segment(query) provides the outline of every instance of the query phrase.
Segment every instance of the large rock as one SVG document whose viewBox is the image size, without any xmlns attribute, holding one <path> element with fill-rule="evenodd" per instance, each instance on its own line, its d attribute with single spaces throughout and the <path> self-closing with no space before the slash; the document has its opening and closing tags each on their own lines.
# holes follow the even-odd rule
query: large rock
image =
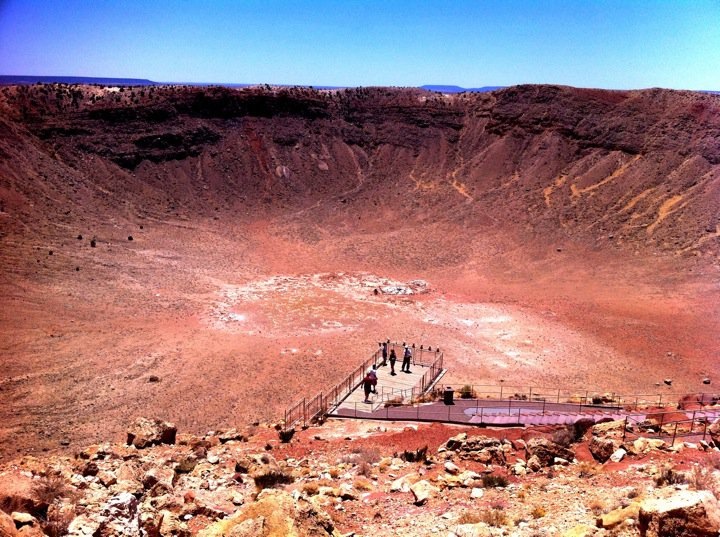
<svg viewBox="0 0 720 537">
<path fill-rule="evenodd" d="M 437 493 L 438 489 L 426 480 L 421 480 L 411 486 L 410 489 L 414 497 L 414 504 L 419 506 L 424 504 Z"/>
<path fill-rule="evenodd" d="M 637 519 L 640 508 L 639 503 L 633 501 L 628 507 L 619 508 L 599 516 L 597 520 L 597 526 L 601 528 L 610 529 L 614 528 L 629 519 Z"/>
<path fill-rule="evenodd" d="M 0 505 L 12 506 L 15 510 L 35 513 L 42 508 L 42 502 L 39 501 L 33 491 L 35 481 L 26 473 L 14 470 L 0 474 Z"/>
<path fill-rule="evenodd" d="M 574 460 L 574 455 L 573 451 L 545 438 L 532 438 L 527 443 L 526 449 L 529 459 L 535 456 L 542 466 L 549 466 L 553 465 L 556 458 L 560 458 L 570 461 Z M 530 463 L 528 459 L 528 467 Z"/>
<path fill-rule="evenodd" d="M 616 450 L 615 442 L 611 439 L 597 436 L 593 436 L 588 445 L 589 451 L 598 462 L 605 463 Z"/>
<path fill-rule="evenodd" d="M 176 439 L 177 429 L 174 424 L 157 419 L 141 418 L 135 420 L 128 429 L 127 434 L 127 444 L 132 445 L 139 449 L 147 448 L 153 445 L 161 444 L 174 444 Z"/>
<path fill-rule="evenodd" d="M 109 499 L 102 512 L 102 519 L 99 527 L 93 535 L 93 537 L 104 537 L 135 536 L 139 534 L 138 501 L 134 495 L 124 492 Z"/>
<path fill-rule="evenodd" d="M 641 534 L 645 537 L 662 537 L 670 535 L 691 535 L 695 537 L 717 537 L 720 526 L 720 507 L 714 495 L 708 491 L 680 490 L 669 498 L 651 499 L 646 500 L 641 503 L 638 521 Z"/>
<path fill-rule="evenodd" d="M 17 535 L 16 528 L 13 519 L 7 514 L 4 511 L 0 510 L 0 537 L 16 537 Z"/>
<path fill-rule="evenodd" d="M 198 537 L 256 537 L 260 536 L 295 537 L 333 535 L 334 528 L 331 518 L 325 513 L 317 509 L 313 503 L 300 498 L 296 500 L 287 492 L 279 490 L 264 490 L 259 495 L 256 501 L 246 506 L 235 514 L 211 525 L 198 533 Z"/>
<path fill-rule="evenodd" d="M 148 470 L 143 477 L 142 483 L 145 489 L 150 491 L 151 496 L 157 496 L 172 492 L 176 475 L 175 471 L 171 468 L 166 466 L 164 467 L 153 467 Z"/>
</svg>

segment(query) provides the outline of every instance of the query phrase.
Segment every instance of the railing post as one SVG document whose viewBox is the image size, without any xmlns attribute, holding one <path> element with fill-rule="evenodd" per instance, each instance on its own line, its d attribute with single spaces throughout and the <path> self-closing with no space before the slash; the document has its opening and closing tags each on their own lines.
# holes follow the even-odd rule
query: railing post
<svg viewBox="0 0 720 537">
<path fill-rule="evenodd" d="M 626 437 L 628 425 L 628 417 L 626 414 L 625 421 L 623 431 L 623 444 L 626 440 Z"/>
</svg>

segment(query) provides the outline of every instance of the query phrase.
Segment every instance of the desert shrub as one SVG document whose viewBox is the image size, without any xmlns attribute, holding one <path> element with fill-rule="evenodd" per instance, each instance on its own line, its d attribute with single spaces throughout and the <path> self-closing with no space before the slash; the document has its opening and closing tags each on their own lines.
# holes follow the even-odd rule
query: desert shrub
<svg viewBox="0 0 720 537">
<path fill-rule="evenodd" d="M 373 447 L 354 447 L 350 454 L 341 457 L 340 462 L 348 464 L 358 465 L 362 463 L 373 464 L 379 461 L 381 457 L 379 450 Z"/>
<path fill-rule="evenodd" d="M 662 469 L 660 475 L 655 478 L 655 484 L 659 487 L 667 485 L 683 484 L 687 481 L 684 473 L 676 471 L 669 466 Z"/>
<path fill-rule="evenodd" d="M 353 482 L 354 488 L 360 491 L 368 491 L 372 490 L 373 486 L 371 481 L 365 477 L 357 477 Z"/>
<path fill-rule="evenodd" d="M 319 485 L 316 480 L 311 482 L 307 482 L 302 485 L 302 492 L 308 496 L 312 496 L 317 494 L 319 490 Z"/>
<path fill-rule="evenodd" d="M 479 512 L 475 511 L 468 510 L 464 510 L 457 519 L 457 523 L 461 525 L 464 524 L 476 524 L 482 522 L 482 518 Z"/>
<path fill-rule="evenodd" d="M 599 470 L 599 466 L 596 463 L 592 462 L 583 461 L 578 465 L 579 475 L 582 478 L 591 477 L 597 474 Z"/>
<path fill-rule="evenodd" d="M 427 445 L 414 451 L 410 450 L 406 450 L 399 454 L 395 454 L 395 456 L 407 462 L 427 462 L 427 453 L 428 447 Z"/>
<path fill-rule="evenodd" d="M 538 505 L 533 507 L 531 511 L 530 516 L 535 519 L 538 519 L 543 517 L 546 516 L 547 512 L 546 508 L 542 506 Z"/>
<path fill-rule="evenodd" d="M 593 513 L 593 514 L 597 516 L 603 513 L 605 509 L 604 503 L 600 499 L 595 498 L 589 502 L 588 507 Z"/>
<path fill-rule="evenodd" d="M 278 433 L 279 438 L 282 443 L 289 443 L 295 433 L 295 431 L 294 427 L 293 427 L 286 429 L 284 428 L 279 430 Z"/>
<path fill-rule="evenodd" d="M 340 473 L 339 469 L 335 467 L 331 467 L 328 471 L 328 473 L 332 479 L 336 479 L 338 478 Z"/>
<path fill-rule="evenodd" d="M 640 489 L 638 487 L 634 487 L 629 491 L 627 495 L 628 499 L 633 499 L 639 497 L 641 493 Z"/>
<path fill-rule="evenodd" d="M 485 474 L 482 478 L 482 483 L 484 488 L 503 488 L 508 485 L 508 481 L 506 477 L 501 475 L 489 474 Z"/>
<path fill-rule="evenodd" d="M 386 401 L 385 400 L 384 406 L 387 407 L 393 407 L 402 406 L 403 404 L 403 399 L 400 395 L 390 399 Z"/>
<path fill-rule="evenodd" d="M 40 521 L 43 532 L 48 537 L 60 537 L 66 535 L 70 524 L 75 517 L 75 509 L 73 505 L 63 504 L 56 502 L 50 506 L 50 508 L 45 517 Z"/>
<path fill-rule="evenodd" d="M 479 514 L 480 521 L 485 523 L 491 526 L 498 527 L 506 526 L 508 523 L 508 519 L 507 515 L 501 507 L 497 506 L 494 506 L 489 509 L 482 510 Z"/>
<path fill-rule="evenodd" d="M 255 484 L 258 490 L 279 487 L 277 486 L 288 484 L 293 482 L 293 477 L 290 475 L 283 472 L 271 471 L 254 477 Z"/>
<path fill-rule="evenodd" d="M 476 393 L 471 385 L 464 385 L 460 390 L 459 394 L 461 399 L 472 399 L 476 397 Z"/>
<path fill-rule="evenodd" d="M 372 465 L 364 461 L 362 461 L 358 464 L 357 468 L 358 474 L 359 475 L 366 477 L 370 477 L 372 474 Z"/>
<path fill-rule="evenodd" d="M 69 497 L 71 490 L 62 476 L 58 475 L 46 475 L 37 480 L 33 485 L 32 489 L 33 495 L 40 503 L 48 506 L 61 499 Z"/>
</svg>

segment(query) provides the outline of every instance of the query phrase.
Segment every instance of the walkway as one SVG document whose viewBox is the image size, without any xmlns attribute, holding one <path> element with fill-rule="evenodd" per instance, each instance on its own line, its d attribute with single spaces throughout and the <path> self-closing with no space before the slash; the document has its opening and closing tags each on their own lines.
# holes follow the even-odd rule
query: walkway
<svg viewBox="0 0 720 537">
<path fill-rule="evenodd" d="M 364 405 L 361 401 L 342 405 L 333 412 L 331 416 L 350 418 L 373 419 L 396 421 L 428 421 L 495 426 L 516 426 L 570 424 L 589 418 L 595 422 L 624 419 L 630 415 L 634 423 L 644 422 L 646 414 L 637 411 L 629 412 L 619 407 L 565 403 L 551 403 L 536 401 L 486 399 L 482 400 L 470 399 L 455 400 L 452 405 L 446 405 L 441 401 L 411 405 L 395 406 L 383 404 Z M 713 420 L 720 417 L 720 409 L 703 410 L 685 412 L 688 420 Z M 679 421 L 675 418 L 673 422 Z"/>
<path fill-rule="evenodd" d="M 414 389 L 417 395 L 417 389 L 423 376 L 431 368 L 417 363 L 410 367 L 411 373 L 400 372 L 401 359 L 395 365 L 396 376 L 390 375 L 390 364 L 378 367 L 378 375 L 377 394 L 371 394 L 370 399 L 373 403 L 364 403 L 364 392 L 362 384 L 354 389 L 335 409 L 331 409 L 330 416 L 342 416 L 349 412 L 357 410 L 370 411 L 376 411 L 382 408 L 385 402 L 394 399 L 401 400 L 405 398 L 409 398 Z"/>
</svg>

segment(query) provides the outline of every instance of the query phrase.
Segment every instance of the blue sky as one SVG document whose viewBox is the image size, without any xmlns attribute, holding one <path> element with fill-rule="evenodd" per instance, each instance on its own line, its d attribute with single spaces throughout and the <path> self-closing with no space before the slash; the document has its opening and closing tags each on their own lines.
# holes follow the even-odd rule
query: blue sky
<svg viewBox="0 0 720 537">
<path fill-rule="evenodd" d="M 182 82 L 255 83 L 347 86 L 449 84 L 471 87 L 525 83 L 554 83 L 588 87 L 619 88 L 663 87 L 685 89 L 720 89 L 720 0 L 595 0 L 451 0 L 362 0 L 236 0 L 201 1 L 189 0 L 0 0 L 0 74 L 126 77 Z"/>
</svg>

